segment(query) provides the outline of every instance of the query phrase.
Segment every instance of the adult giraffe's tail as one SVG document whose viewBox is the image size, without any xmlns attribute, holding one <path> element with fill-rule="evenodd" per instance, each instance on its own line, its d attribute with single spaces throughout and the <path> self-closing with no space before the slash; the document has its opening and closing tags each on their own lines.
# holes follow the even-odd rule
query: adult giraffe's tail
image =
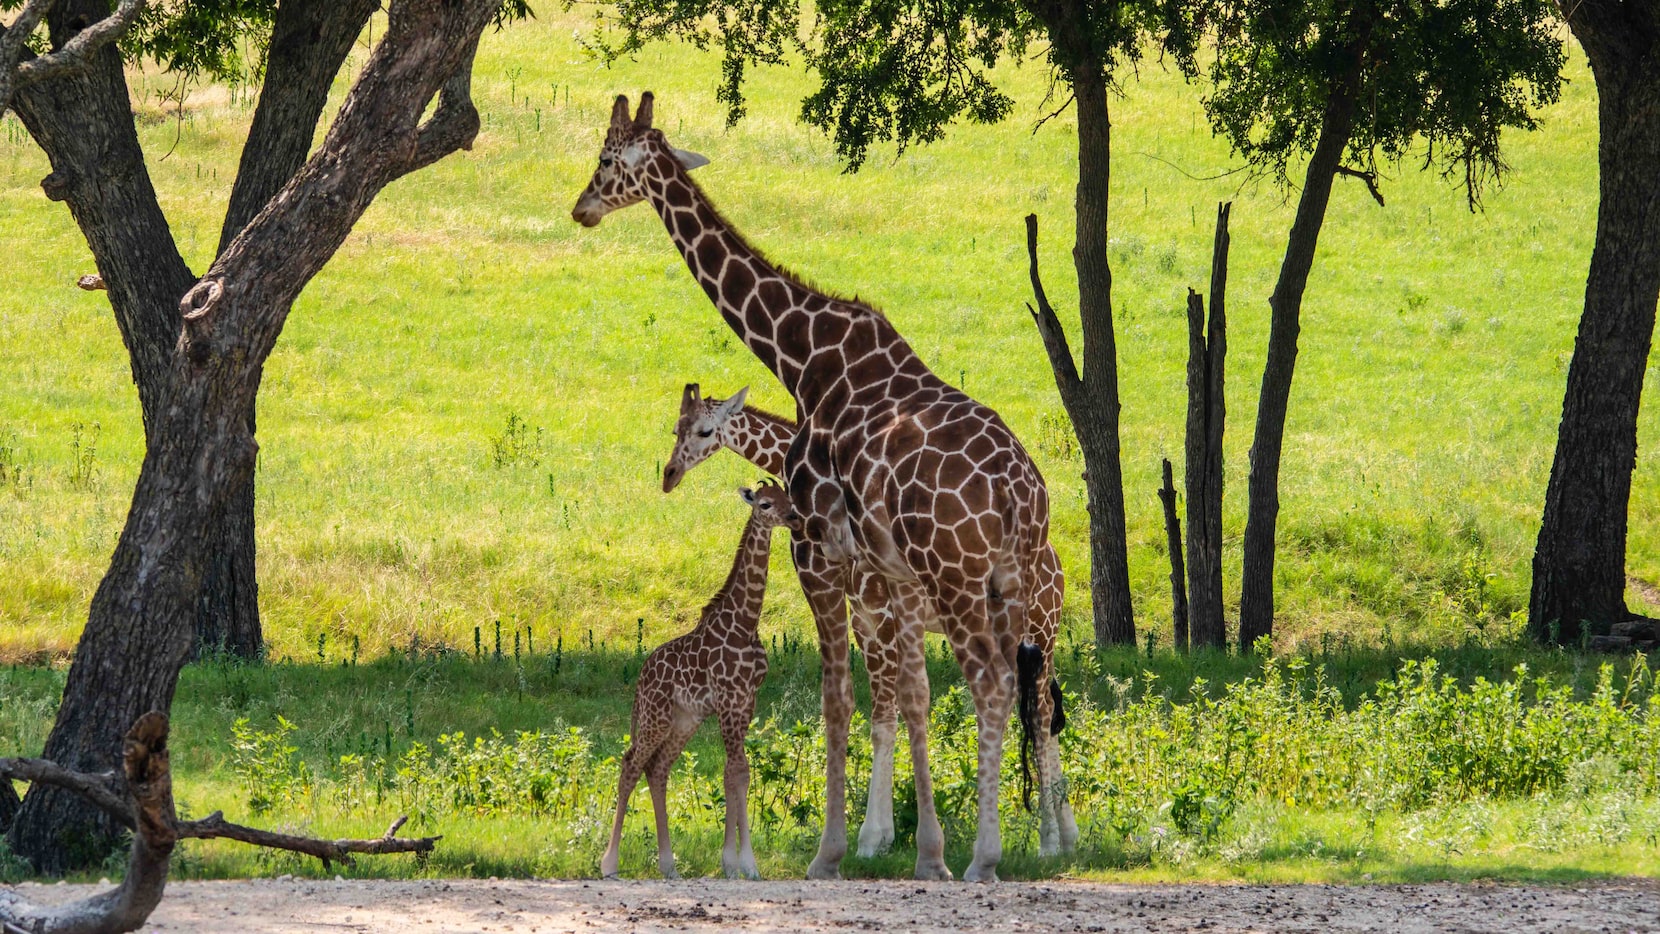
<svg viewBox="0 0 1660 934">
<path fill-rule="evenodd" d="M 1021 724 L 1021 794 L 1024 807 L 1031 811 L 1031 757 L 1037 753 L 1036 746 L 1042 725 L 1038 723 L 1039 694 L 1044 666 L 1043 652 L 1039 646 L 1023 641 L 1017 649 L 1017 679 L 1019 720 Z"/>
</svg>

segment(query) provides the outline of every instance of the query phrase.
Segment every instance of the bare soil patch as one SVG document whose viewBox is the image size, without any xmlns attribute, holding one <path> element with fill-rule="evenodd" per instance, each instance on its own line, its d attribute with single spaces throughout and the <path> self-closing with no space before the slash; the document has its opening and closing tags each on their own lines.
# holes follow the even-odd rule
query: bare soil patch
<svg viewBox="0 0 1660 934">
<path fill-rule="evenodd" d="M 806 882 L 654 881 L 318 881 L 288 879 L 173 883 L 146 930 L 173 932 L 489 932 L 493 934 L 642 932 L 790 931 L 1041 932 L 1384 932 L 1406 934 L 1421 932 L 1660 932 L 1660 881 L 1647 880 L 1567 886 L 1434 884 L 1387 886 L 1139 885 L 1072 882 L 1004 883 L 989 886 L 885 881 Z M 91 886 L 20 886 L 23 897 L 47 903 L 86 895 Z"/>
</svg>

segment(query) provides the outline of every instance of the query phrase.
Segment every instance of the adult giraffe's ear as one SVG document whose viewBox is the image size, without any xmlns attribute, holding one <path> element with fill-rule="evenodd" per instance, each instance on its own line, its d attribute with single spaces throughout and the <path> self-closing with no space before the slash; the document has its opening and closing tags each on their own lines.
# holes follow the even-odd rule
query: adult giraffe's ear
<svg viewBox="0 0 1660 934">
<path fill-rule="evenodd" d="M 690 151 L 671 147 L 671 151 L 686 170 L 690 171 L 711 163 L 708 158 L 700 154 Z"/>
<path fill-rule="evenodd" d="M 641 130 L 651 128 L 653 116 L 653 105 L 654 97 L 651 91 L 647 91 L 642 94 L 639 106 L 633 121 L 634 127 Z"/>
<path fill-rule="evenodd" d="M 748 390 L 746 386 L 716 407 L 715 414 L 719 420 L 725 421 L 742 409 Z"/>
<path fill-rule="evenodd" d="M 626 130 L 630 124 L 628 99 L 626 95 L 618 95 L 615 100 L 611 117 L 610 126 L 612 130 Z"/>
</svg>

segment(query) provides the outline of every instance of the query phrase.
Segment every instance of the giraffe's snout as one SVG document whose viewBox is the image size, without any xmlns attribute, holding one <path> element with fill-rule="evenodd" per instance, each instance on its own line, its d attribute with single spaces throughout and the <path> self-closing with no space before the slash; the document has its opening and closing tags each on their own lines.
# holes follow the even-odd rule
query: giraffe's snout
<svg viewBox="0 0 1660 934">
<path fill-rule="evenodd" d="M 670 464 L 664 467 L 662 484 L 663 492 L 667 493 L 671 492 L 675 489 L 682 478 L 682 472 L 677 464 Z"/>
<path fill-rule="evenodd" d="M 579 198 L 572 210 L 571 215 L 573 219 L 584 227 L 591 228 L 599 225 L 605 213 L 601 200 L 592 188 L 588 188 Z"/>
</svg>

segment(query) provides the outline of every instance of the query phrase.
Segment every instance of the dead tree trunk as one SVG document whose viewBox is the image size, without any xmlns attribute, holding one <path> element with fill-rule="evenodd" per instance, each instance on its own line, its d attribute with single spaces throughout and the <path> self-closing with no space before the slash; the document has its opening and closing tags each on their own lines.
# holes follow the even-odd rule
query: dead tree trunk
<svg viewBox="0 0 1660 934">
<path fill-rule="evenodd" d="M 1599 123 L 1599 203 L 1595 244 L 1588 273 L 1583 310 L 1567 379 L 1561 421 L 1534 558 L 1528 630 L 1537 641 L 1578 644 L 1584 624 L 1616 622 L 1631 617 L 1625 602 L 1625 554 L 1631 481 L 1636 459 L 1638 414 L 1660 296 L 1660 103 L 1660 5 L 1587 0 L 1563 8 L 1572 32 L 1584 48 L 1596 81 Z"/>
<path fill-rule="evenodd" d="M 127 872 L 116 888 L 63 906 L 36 907 L 10 892 L 0 891 L 0 927 L 8 934 L 118 934 L 140 928 L 162 899 L 169 872 L 170 856 L 178 840 L 220 838 L 318 856 L 327 868 L 331 861 L 351 862 L 352 854 L 430 853 L 440 837 L 400 838 L 393 836 L 405 821 L 400 817 L 380 839 L 325 840 L 275 833 L 225 822 L 219 811 L 197 822 L 176 819 L 171 784 L 168 719 L 153 711 L 143 716 L 128 730 L 121 747 L 120 769 L 102 773 L 77 772 L 42 759 L 0 759 L 0 783 L 7 787 L 14 778 L 76 794 L 133 833 Z"/>
<path fill-rule="evenodd" d="M 204 572 L 206 536 L 232 491 L 251 474 L 256 447 L 247 424 L 264 362 L 274 346 L 295 297 L 332 255 L 379 191 L 389 182 L 470 144 L 479 123 L 470 99 L 470 69 L 479 34 L 500 5 L 494 0 L 398 0 L 389 8 L 387 29 L 318 151 L 215 261 L 205 277 L 175 295 L 174 348 L 167 357 L 162 404 L 148 407 L 147 449 L 129 515 L 108 571 L 95 594 L 83 636 L 71 665 L 58 718 L 46 746 L 46 756 L 77 770 L 104 771 L 120 727 L 148 711 L 168 709 L 180 668 L 190 653 L 195 609 Z M 68 866 L 66 843 L 107 836 L 110 826 L 65 795 L 42 789 L 27 795 L 7 840 L 45 872 Z M 421 114 L 443 86 L 438 106 L 423 124 Z M 119 61 L 112 62 L 103 80 L 120 80 Z M 118 281 L 100 268 L 113 293 Z"/>
<path fill-rule="evenodd" d="M 1172 611 L 1174 643 L 1177 651 L 1186 652 L 1190 647 L 1188 598 L 1184 580 L 1181 525 L 1176 506 L 1176 493 L 1173 482 L 1173 471 L 1170 459 L 1164 458 L 1162 464 L 1163 483 L 1159 491 L 1159 496 L 1162 502 L 1171 567 Z"/>
<path fill-rule="evenodd" d="M 1187 375 L 1188 391 L 1185 480 L 1188 525 L 1187 562 L 1194 646 L 1222 648 L 1226 645 L 1221 562 L 1222 538 L 1223 458 L 1222 446 L 1225 420 L 1224 380 L 1226 349 L 1225 300 L 1229 238 L 1228 221 L 1231 204 L 1219 204 L 1217 217 L 1210 288 L 1210 318 L 1207 326 L 1203 298 L 1190 288 L 1188 297 L 1189 353 Z"/>
</svg>

